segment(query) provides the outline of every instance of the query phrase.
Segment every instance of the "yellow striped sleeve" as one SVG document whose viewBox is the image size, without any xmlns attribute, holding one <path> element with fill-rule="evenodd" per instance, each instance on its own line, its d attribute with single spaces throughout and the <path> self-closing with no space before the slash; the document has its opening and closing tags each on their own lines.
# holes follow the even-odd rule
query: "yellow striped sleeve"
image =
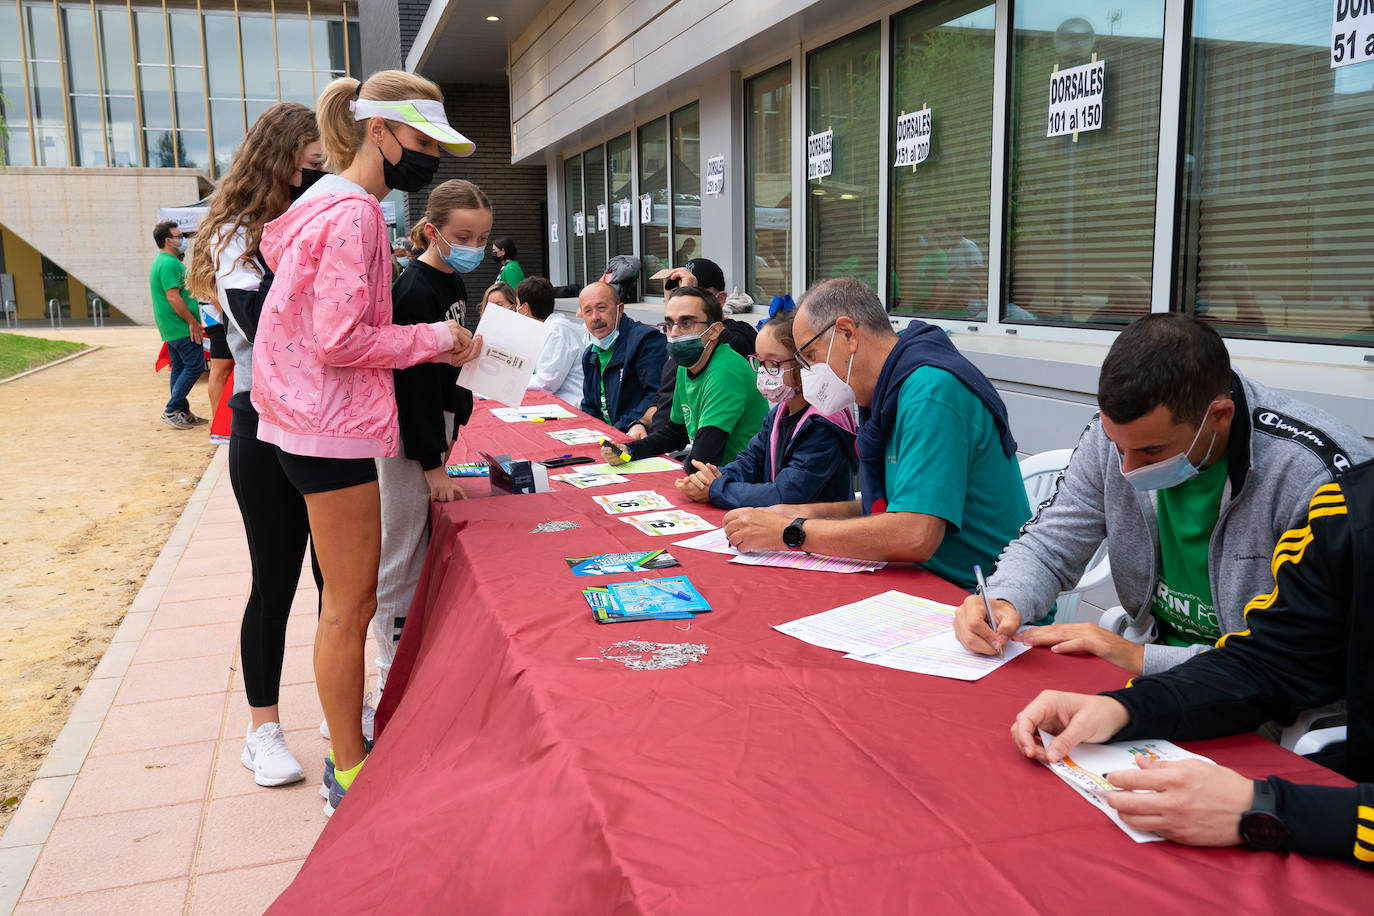
<svg viewBox="0 0 1374 916">
<path fill-rule="evenodd" d="M 1318 488 L 1309 502 L 1307 524 L 1299 528 L 1289 530 L 1279 538 L 1274 550 L 1271 567 L 1276 586 L 1271 592 L 1259 595 L 1250 601 L 1243 610 L 1243 619 L 1247 620 L 1251 610 L 1264 610 L 1272 607 L 1279 597 L 1277 581 L 1280 568 L 1286 563 L 1299 564 L 1314 538 L 1311 528 L 1311 521 L 1317 518 L 1348 514 L 1343 494 L 1338 483 L 1330 483 Z M 1224 634 L 1216 643 L 1216 647 L 1223 647 L 1232 636 L 1249 636 L 1250 630 L 1247 626 L 1244 630 Z M 1374 849 L 1369 853 L 1374 856 Z"/>
<path fill-rule="evenodd" d="M 1354 846 L 1353 853 L 1354 859 L 1361 862 L 1374 863 L 1374 850 L 1357 841 Z"/>
<path fill-rule="evenodd" d="M 1374 807 L 1363 805 L 1357 806 L 1357 818 L 1368 822 L 1374 826 Z"/>
</svg>

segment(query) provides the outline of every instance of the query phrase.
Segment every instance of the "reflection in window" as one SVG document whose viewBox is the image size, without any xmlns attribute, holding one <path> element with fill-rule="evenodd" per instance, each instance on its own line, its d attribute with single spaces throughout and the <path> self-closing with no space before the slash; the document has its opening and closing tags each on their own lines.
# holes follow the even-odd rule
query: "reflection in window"
<svg viewBox="0 0 1374 916">
<path fill-rule="evenodd" d="M 1183 306 L 1232 336 L 1269 336 L 1370 345 L 1374 340 L 1374 271 L 1363 242 L 1374 233 L 1374 193 L 1365 177 L 1374 165 L 1374 129 L 1368 116 L 1374 103 L 1374 62 L 1330 69 L 1331 4 L 1322 0 L 1293 0 L 1246 3 L 1197 0 L 1193 18 L 1192 59 L 1183 192 L 1184 206 L 1180 240 Z"/>
<path fill-rule="evenodd" d="M 668 265 L 671 255 L 669 248 L 668 153 L 667 132 L 667 118 L 663 117 L 639 128 L 638 134 L 639 152 L 639 194 L 650 198 L 650 219 L 644 221 L 641 200 L 635 200 L 635 214 L 640 223 L 640 250 L 646 295 L 662 296 L 664 292 L 663 281 L 648 280 L 652 275 Z"/>
<path fill-rule="evenodd" d="M 982 0 L 966 0 L 955 5 L 921 5 L 893 19 L 893 65 L 892 122 L 894 129 L 898 116 L 928 107 L 931 111 L 931 146 L 927 160 L 914 166 L 893 168 L 891 188 L 890 285 L 887 298 L 892 312 L 951 317 L 986 318 L 993 113 L 994 5 Z"/>
<path fill-rule="evenodd" d="M 28 44 L 30 90 L 30 111 L 37 147 L 37 166 L 68 166 L 68 155 L 64 91 L 58 45 L 57 24 L 53 8 L 46 6 L 25 6 L 25 33 Z"/>
<path fill-rule="evenodd" d="M 609 212 L 606 230 L 600 227 L 598 207 L 606 205 L 604 151 L 600 145 L 583 152 L 584 195 L 586 212 L 586 253 L 588 277 L 592 279 L 601 277 L 607 261 L 607 239 L 609 228 Z"/>
<path fill-rule="evenodd" d="M 111 166 L 132 167 L 141 164 L 138 136 L 139 130 L 132 59 L 129 16 L 125 9 L 99 9 L 99 35 L 101 54 L 101 72 L 105 94 L 105 125 Z"/>
<path fill-rule="evenodd" d="M 1015 4 L 1010 148 L 1007 314 L 1011 321 L 1024 310 L 1039 320 L 1119 326 L 1150 311 L 1162 51 L 1163 3 L 1128 6 L 1096 0 L 1024 0 Z M 1047 137 L 1051 72 L 1090 63 L 1094 56 L 1106 62 L 1102 128 L 1070 136 Z"/>
<path fill-rule="evenodd" d="M 586 264 L 584 238 L 577 235 L 576 228 L 576 221 L 583 212 L 583 197 L 581 157 L 575 156 L 565 160 L 564 166 L 565 192 L 566 196 L 564 240 L 568 255 L 569 283 L 574 284 L 586 284 L 585 270 Z"/>
<path fill-rule="evenodd" d="M 314 77 L 309 54 L 310 40 L 309 24 L 306 19 L 278 16 L 276 21 L 277 37 L 277 68 L 281 82 L 280 97 L 282 101 L 295 101 L 313 107 L 316 96 Z"/>
<path fill-rule="evenodd" d="M 245 97 L 252 100 L 276 102 L 278 98 L 277 71 L 272 23 L 269 17 L 242 15 L 239 20 L 241 36 L 243 73 Z M 250 111 L 249 125 L 254 121 Z"/>
<path fill-rule="evenodd" d="M 695 256 L 705 256 L 701 242 L 701 221 L 702 163 L 700 149 L 700 128 L 699 105 L 695 102 L 672 113 L 670 120 L 672 141 L 673 257 L 672 266 L 676 268 Z M 721 253 L 715 253 L 716 258 L 729 262 Z"/>
<path fill-rule="evenodd" d="M 744 143 L 746 159 L 746 233 L 747 292 L 757 301 L 768 304 L 772 296 L 789 293 L 791 287 L 792 213 L 791 64 L 786 63 L 748 81 L 745 88 L 747 111 Z"/>
<path fill-rule="evenodd" d="M 848 275 L 878 289 L 879 94 L 881 74 L 879 46 L 880 30 L 876 24 L 812 53 L 808 59 L 807 134 L 833 130 L 833 171 L 830 176 L 808 181 L 807 232 L 807 282 Z"/>
<path fill-rule="evenodd" d="M 633 255 L 633 233 L 634 219 L 632 143 L 631 136 L 627 133 L 611 140 L 606 144 L 607 158 L 606 169 L 609 191 L 609 255 Z M 620 222 L 620 201 L 627 201 L 630 205 L 630 218 L 628 225 L 622 226 Z"/>
<path fill-rule="evenodd" d="M 33 165 L 28 124 L 28 102 L 25 88 L 20 33 L 11 25 L 18 22 L 15 0 L 0 0 L 0 21 L 6 24 L 0 31 L 0 116 L 8 127 L 8 136 L 0 132 L 0 165 Z"/>
</svg>

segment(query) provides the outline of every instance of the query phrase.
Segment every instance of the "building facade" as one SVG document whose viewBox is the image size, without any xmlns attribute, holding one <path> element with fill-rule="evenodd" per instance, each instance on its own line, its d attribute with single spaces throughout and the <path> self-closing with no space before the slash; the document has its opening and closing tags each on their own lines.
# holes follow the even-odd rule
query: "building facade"
<svg viewBox="0 0 1374 916">
<path fill-rule="evenodd" d="M 550 213 L 544 229 L 555 283 L 586 283 L 614 253 L 638 254 L 651 270 L 701 253 L 723 265 L 728 282 L 764 302 L 829 276 L 855 276 L 874 287 L 899 326 L 916 317 L 943 325 L 1001 389 L 1026 452 L 1071 445 L 1094 408 L 1098 366 L 1120 327 L 1142 314 L 1172 310 L 1198 315 L 1222 332 L 1241 371 L 1320 405 L 1374 438 L 1374 300 L 1369 266 L 1356 240 L 1374 219 L 1374 194 L 1360 164 L 1374 156 L 1374 63 L 1339 61 L 1329 0 L 1157 0 L 1130 5 L 1107 0 L 927 0 L 923 2 L 690 0 L 511 3 L 502 11 L 510 89 L 513 162 L 545 164 Z M 479 40 L 485 11 L 433 0 L 406 60 L 420 72 Z M 649 284 L 650 309 L 663 291 Z"/>
<path fill-rule="evenodd" d="M 151 320 L 145 270 L 153 253 L 151 233 L 158 207 L 191 204 L 208 194 L 258 114 L 277 101 L 297 101 L 312 107 L 320 90 L 336 76 L 361 73 L 361 46 L 356 3 L 345 0 L 223 0 L 211 2 L 119 3 L 0 0 L 0 157 L 0 273 L 10 277 L 5 286 L 20 318 L 43 318 L 54 298 L 64 315 L 81 320 L 95 297 L 133 321 Z"/>
</svg>

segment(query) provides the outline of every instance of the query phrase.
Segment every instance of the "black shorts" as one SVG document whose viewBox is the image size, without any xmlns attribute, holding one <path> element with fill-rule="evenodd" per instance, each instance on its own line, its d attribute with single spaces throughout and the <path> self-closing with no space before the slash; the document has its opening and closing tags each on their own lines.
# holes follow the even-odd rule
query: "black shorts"
<svg viewBox="0 0 1374 916">
<path fill-rule="evenodd" d="M 303 495 L 333 491 L 377 481 L 378 477 L 375 460 L 370 458 L 362 459 L 328 458 L 294 455 L 276 447 L 278 460 L 289 482 Z"/>
<path fill-rule="evenodd" d="M 232 360 L 233 356 L 228 344 L 225 326 L 221 324 L 204 326 L 203 330 L 204 336 L 209 342 L 209 355 L 211 359 L 221 359 Z"/>
</svg>

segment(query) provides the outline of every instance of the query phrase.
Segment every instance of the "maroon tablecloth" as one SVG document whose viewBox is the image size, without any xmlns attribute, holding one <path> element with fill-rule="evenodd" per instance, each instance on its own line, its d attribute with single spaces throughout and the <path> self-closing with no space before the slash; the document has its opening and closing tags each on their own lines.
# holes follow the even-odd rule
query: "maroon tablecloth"
<svg viewBox="0 0 1374 916">
<path fill-rule="evenodd" d="M 1341 863 L 1236 849 L 1197 850 L 1166 843 L 1137 845 L 1045 768 L 1018 757 L 1007 735 L 1014 713 L 1042 687 L 1094 691 L 1122 684 L 1126 675 L 1106 662 L 1033 650 L 979 682 L 967 683 L 870 666 L 782 635 L 770 626 L 894 588 L 948 602 L 961 600 L 961 590 L 913 567 L 849 575 L 733 566 L 722 556 L 673 547 L 682 568 L 717 610 L 692 620 L 597 625 L 579 595 L 593 579 L 572 577 L 563 557 L 668 545 L 602 513 L 589 494 L 653 488 L 679 502 L 670 474 L 635 476 L 629 486 L 455 502 L 436 508 L 433 544 L 380 711 L 386 727 L 366 768 L 273 913 L 797 913 L 1216 911 L 1368 911 L 1371 877 Z M 1274 774 L 1324 784 L 1346 784 L 1342 778 L 1259 738 L 1246 736 L 1188 745 L 1251 776 Z M 593 425 L 584 417 L 555 424 L 500 424 L 480 402 L 455 459 L 481 448 L 541 458 L 573 451 L 545 435 L 548 429 Z M 673 670 L 637 671 L 598 658 L 613 642 L 630 638 L 709 645 L 704 662 Z M 537 523 L 573 520 L 575 531 L 533 534 Z M 719 510 L 696 507 L 705 518 L 719 520 Z"/>
</svg>

